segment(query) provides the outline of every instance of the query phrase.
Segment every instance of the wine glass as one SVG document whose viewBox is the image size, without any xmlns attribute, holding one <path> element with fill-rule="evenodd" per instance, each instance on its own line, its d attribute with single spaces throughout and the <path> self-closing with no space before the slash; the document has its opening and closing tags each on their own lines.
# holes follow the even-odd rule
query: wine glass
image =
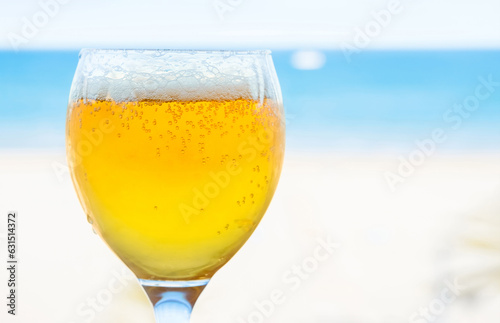
<svg viewBox="0 0 500 323">
<path fill-rule="evenodd" d="M 154 306 L 157 322 L 178 323 L 189 322 L 192 307 L 210 279 L 243 245 L 255 229 L 269 205 L 278 183 L 284 155 L 285 129 L 281 93 L 270 51 L 117 50 L 82 49 L 72 85 L 68 107 L 66 134 L 67 156 L 72 178 L 77 194 L 92 228 L 135 274 Z"/>
</svg>

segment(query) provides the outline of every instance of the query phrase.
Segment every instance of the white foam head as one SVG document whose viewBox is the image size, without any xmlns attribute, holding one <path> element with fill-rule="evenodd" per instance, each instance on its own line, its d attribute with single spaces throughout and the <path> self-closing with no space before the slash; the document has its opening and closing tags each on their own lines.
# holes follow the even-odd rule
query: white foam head
<svg viewBox="0 0 500 323">
<path fill-rule="evenodd" d="M 71 89 L 70 102 L 81 99 L 102 100 L 111 100 L 119 102 L 148 100 L 169 101 L 231 100 L 240 98 L 261 101 L 265 98 L 277 99 L 281 97 L 276 75 L 269 51 L 189 51 L 167 50 L 103 50 L 83 49 L 80 54 L 80 58 Z"/>
</svg>

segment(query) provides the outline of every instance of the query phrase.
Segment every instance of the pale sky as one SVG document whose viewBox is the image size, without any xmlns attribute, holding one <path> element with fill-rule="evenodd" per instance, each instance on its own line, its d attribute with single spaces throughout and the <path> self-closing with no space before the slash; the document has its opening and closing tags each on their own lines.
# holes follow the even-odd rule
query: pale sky
<svg viewBox="0 0 500 323">
<path fill-rule="evenodd" d="M 500 0 L 494 0 L 309 0 L 143 0 L 139 1 L 123 0 L 0 0 L 0 48 L 38 49 L 42 48 L 75 49 L 83 47 L 222 48 L 256 47 L 277 48 L 311 48 L 338 49 L 349 45 L 359 49 L 402 48 L 500 48 Z M 377 12 L 383 12 L 390 15 L 373 15 Z"/>
</svg>

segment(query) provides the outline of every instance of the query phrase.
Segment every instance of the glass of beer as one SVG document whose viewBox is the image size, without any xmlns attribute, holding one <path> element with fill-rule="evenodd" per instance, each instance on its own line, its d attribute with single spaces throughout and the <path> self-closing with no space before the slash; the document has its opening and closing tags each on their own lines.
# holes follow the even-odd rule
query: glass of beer
<svg viewBox="0 0 500 323">
<path fill-rule="evenodd" d="M 66 140 L 67 156 L 73 182 L 87 219 L 93 229 L 125 264 L 135 273 L 154 307 L 157 322 L 177 323 L 188 322 L 193 305 L 212 276 L 240 249 L 256 228 L 270 203 L 278 183 L 284 155 L 285 135 L 284 113 L 280 88 L 270 52 L 265 51 L 100 50 L 84 48 L 81 52 L 71 89 L 67 115 Z"/>
</svg>

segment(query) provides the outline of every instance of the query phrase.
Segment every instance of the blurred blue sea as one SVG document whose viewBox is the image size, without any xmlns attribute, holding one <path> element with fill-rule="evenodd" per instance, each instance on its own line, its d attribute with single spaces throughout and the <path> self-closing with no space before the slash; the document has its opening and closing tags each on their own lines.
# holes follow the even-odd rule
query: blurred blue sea
<svg viewBox="0 0 500 323">
<path fill-rule="evenodd" d="M 446 121 L 443 116 L 458 103 L 462 104 L 467 97 L 475 95 L 476 88 L 481 84 L 480 77 L 500 82 L 500 51 L 368 51 L 353 55 L 351 63 L 347 61 L 341 51 L 325 51 L 326 61 L 323 67 L 313 70 L 301 70 L 294 68 L 291 62 L 293 51 L 274 51 L 273 56 L 281 84 L 287 116 L 287 143 L 289 148 L 308 149 L 364 151 L 376 151 L 390 149 L 408 150 L 414 147 L 415 140 L 428 138 L 434 129 L 439 127 L 445 130 L 449 138 L 442 147 L 451 151 L 460 150 L 491 150 L 500 146 L 500 86 L 494 86 L 490 96 L 480 101 L 476 110 L 461 116 L 461 125 L 454 130 L 455 122 Z M 11 148 L 63 148 L 66 109 L 70 86 L 78 60 L 78 51 L 38 51 L 16 52 L 0 51 L 0 149 Z M 448 116 L 458 116 L 455 111 Z"/>
</svg>

